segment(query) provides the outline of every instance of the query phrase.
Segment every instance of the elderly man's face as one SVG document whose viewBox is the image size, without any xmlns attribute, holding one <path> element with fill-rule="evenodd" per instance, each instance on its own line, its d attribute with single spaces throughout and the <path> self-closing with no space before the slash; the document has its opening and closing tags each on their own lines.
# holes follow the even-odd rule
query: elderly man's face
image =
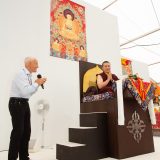
<svg viewBox="0 0 160 160">
<path fill-rule="evenodd" d="M 111 71 L 111 67 L 110 63 L 104 63 L 102 67 L 102 70 L 106 73 L 112 72 Z"/>
<path fill-rule="evenodd" d="M 34 60 L 30 62 L 30 71 L 33 72 L 37 72 L 38 65 L 38 61 L 36 60 Z"/>
</svg>

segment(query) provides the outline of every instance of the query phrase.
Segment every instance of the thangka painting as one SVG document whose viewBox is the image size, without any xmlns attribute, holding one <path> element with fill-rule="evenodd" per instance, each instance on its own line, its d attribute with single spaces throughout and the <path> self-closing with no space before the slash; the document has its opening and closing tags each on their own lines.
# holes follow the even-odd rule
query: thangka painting
<svg viewBox="0 0 160 160">
<path fill-rule="evenodd" d="M 71 60 L 82 61 L 87 61 L 86 42 L 86 35 L 85 14 L 85 9 L 84 7 L 69 0 L 52 0 L 51 3 L 51 12 L 50 17 L 51 15 L 50 30 L 50 55 L 53 56 Z"/>
<path fill-rule="evenodd" d="M 156 119 L 156 124 L 152 126 L 153 131 L 153 135 L 156 136 L 160 136 L 160 106 L 155 105 L 154 108 Z"/>
<path fill-rule="evenodd" d="M 132 69 L 132 65 L 130 60 L 123 58 L 121 58 L 122 72 L 123 75 L 132 75 L 133 74 Z"/>
<path fill-rule="evenodd" d="M 153 100 L 154 104 L 154 108 L 156 119 L 156 124 L 152 126 L 153 130 L 153 135 L 156 136 L 160 136 L 160 85 L 155 83 L 153 83 L 155 88 L 154 97 L 154 102 Z"/>
</svg>

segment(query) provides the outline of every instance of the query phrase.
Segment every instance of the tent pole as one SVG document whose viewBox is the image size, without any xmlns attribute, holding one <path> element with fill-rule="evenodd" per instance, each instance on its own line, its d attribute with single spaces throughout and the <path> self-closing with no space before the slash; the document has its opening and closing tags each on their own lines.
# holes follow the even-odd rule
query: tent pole
<svg viewBox="0 0 160 160">
<path fill-rule="evenodd" d="M 101 10 L 104 10 L 108 8 L 116 2 L 119 0 L 115 0 L 108 5 Z"/>
<path fill-rule="evenodd" d="M 160 62 L 154 62 L 156 63 L 148 64 L 148 66 L 156 65 L 154 64 L 159 64 Z"/>
<path fill-rule="evenodd" d="M 120 48 L 121 47 L 128 44 L 137 40 L 145 37 L 149 35 L 159 31 L 160 30 L 160 26 L 159 28 L 153 30 L 144 34 L 132 39 L 127 41 L 127 42 L 120 44 Z"/>
</svg>

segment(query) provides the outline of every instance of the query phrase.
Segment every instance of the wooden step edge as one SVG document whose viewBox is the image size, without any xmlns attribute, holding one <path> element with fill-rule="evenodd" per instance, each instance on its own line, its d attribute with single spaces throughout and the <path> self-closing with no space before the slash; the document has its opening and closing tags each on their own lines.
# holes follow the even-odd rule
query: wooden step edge
<svg viewBox="0 0 160 160">
<path fill-rule="evenodd" d="M 60 142 L 62 143 L 57 143 L 57 145 L 60 145 L 68 147 L 77 147 L 86 146 L 86 144 L 83 144 L 71 142 Z"/>
</svg>

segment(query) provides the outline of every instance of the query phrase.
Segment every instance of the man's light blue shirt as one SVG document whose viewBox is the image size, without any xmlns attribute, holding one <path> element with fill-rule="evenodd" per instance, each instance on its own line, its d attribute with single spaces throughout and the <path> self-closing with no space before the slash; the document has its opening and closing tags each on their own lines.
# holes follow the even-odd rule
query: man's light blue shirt
<svg viewBox="0 0 160 160">
<path fill-rule="evenodd" d="M 17 74 L 16 75 L 12 82 L 10 94 L 10 97 L 26 98 L 28 99 L 36 92 L 38 88 L 38 84 L 36 83 L 32 83 L 32 76 L 30 72 L 25 68 L 23 69 Z"/>
</svg>

